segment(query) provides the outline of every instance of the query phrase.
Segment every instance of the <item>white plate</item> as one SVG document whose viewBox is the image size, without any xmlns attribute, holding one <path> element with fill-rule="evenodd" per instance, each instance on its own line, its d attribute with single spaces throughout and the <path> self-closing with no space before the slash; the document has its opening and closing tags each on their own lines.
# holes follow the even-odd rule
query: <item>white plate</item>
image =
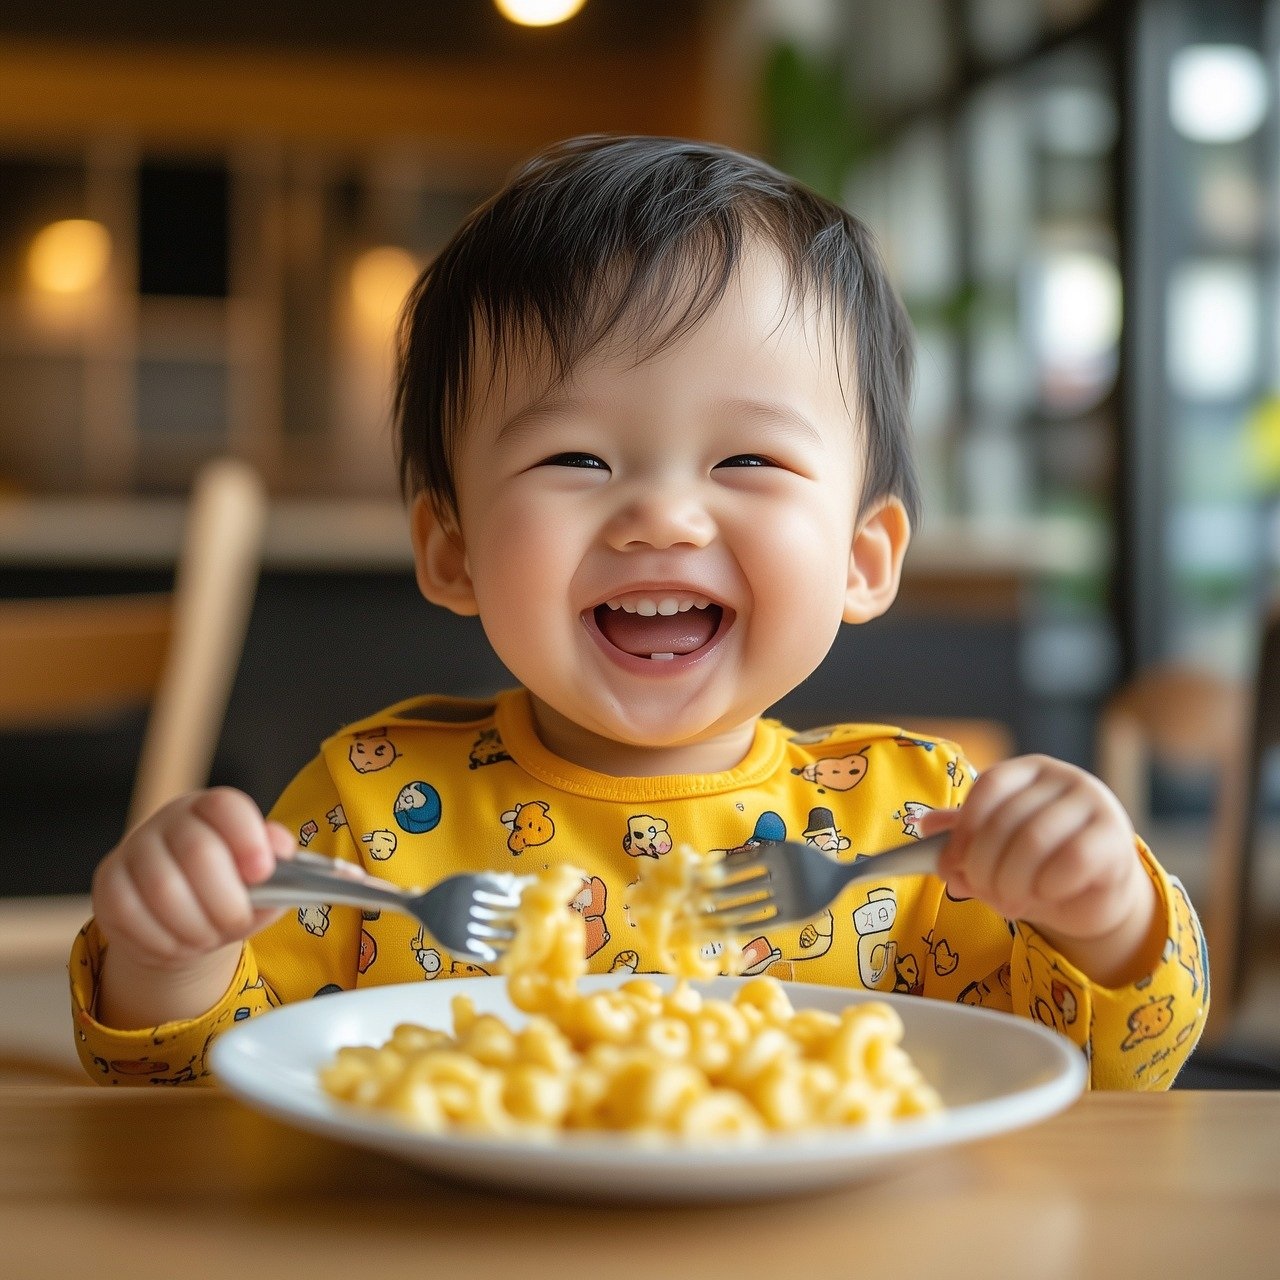
<svg viewBox="0 0 1280 1280">
<path fill-rule="evenodd" d="M 223 1085 L 253 1107 L 301 1128 L 399 1156 L 442 1176 L 540 1195 L 568 1195 L 614 1201 L 712 1201 L 774 1195 L 857 1181 L 904 1157 L 1026 1126 L 1065 1108 L 1081 1093 L 1087 1079 L 1083 1055 L 1068 1040 L 1028 1020 L 968 1006 L 915 997 L 875 994 L 807 984 L 783 984 L 794 1006 L 839 1010 L 862 999 L 890 1000 L 905 1024 L 904 1046 L 948 1108 L 941 1115 L 905 1120 L 881 1130 L 834 1129 L 803 1136 L 781 1135 L 750 1146 L 641 1145 L 623 1136 L 578 1133 L 539 1143 L 490 1138 L 425 1135 L 335 1101 L 321 1089 L 316 1073 L 343 1045 L 383 1043 L 401 1021 L 452 1029 L 451 998 L 466 993 L 481 1012 L 494 1012 L 515 1027 L 525 1019 L 509 1002 L 502 978 L 474 978 L 376 987 L 287 1005 L 230 1029 L 212 1047 L 212 1067 Z M 741 980 L 724 978 L 694 985 L 707 994 L 726 999 Z M 584 992 L 616 986 L 631 974 L 588 976 L 579 985 Z"/>
</svg>

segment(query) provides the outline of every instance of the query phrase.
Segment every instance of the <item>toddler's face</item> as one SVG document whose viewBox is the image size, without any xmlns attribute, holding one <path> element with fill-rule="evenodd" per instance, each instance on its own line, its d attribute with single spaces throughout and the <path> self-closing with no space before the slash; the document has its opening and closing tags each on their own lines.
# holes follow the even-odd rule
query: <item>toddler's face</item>
<svg viewBox="0 0 1280 1280">
<path fill-rule="evenodd" d="M 732 740 L 739 744 L 758 714 L 808 676 L 825 656 L 846 613 L 864 452 L 841 387 L 829 333 L 789 311 L 782 270 L 769 253 L 757 251 L 704 322 L 677 343 L 640 361 L 621 341 L 579 363 L 570 382 L 546 389 L 546 371 L 513 369 L 475 408 L 464 425 L 456 470 L 465 577 L 497 655 L 534 696 L 544 740 L 569 758 L 590 764 L 592 737 L 643 749 Z M 846 386 L 849 406 L 857 403 L 857 387 Z"/>
</svg>

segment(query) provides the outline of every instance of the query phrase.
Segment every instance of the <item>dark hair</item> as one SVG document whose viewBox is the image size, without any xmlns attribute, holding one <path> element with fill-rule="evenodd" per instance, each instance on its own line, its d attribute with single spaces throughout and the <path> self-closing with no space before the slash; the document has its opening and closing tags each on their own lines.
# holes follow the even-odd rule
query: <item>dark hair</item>
<svg viewBox="0 0 1280 1280">
<path fill-rule="evenodd" d="M 459 427 L 481 374 L 475 367 L 478 333 L 486 338 L 493 375 L 514 350 L 547 350 L 560 377 L 623 324 L 635 326 L 637 338 L 659 348 L 694 328 L 720 298 L 734 276 L 744 245 L 757 235 L 780 254 L 795 302 L 812 299 L 828 310 L 837 349 L 851 342 L 868 463 L 862 505 L 887 494 L 900 498 L 915 523 L 920 501 L 907 424 L 913 361 L 910 322 L 888 279 L 870 232 L 858 218 L 789 177 L 753 158 L 720 146 L 666 138 L 588 136 L 553 145 L 524 165 L 497 194 L 474 211 L 422 275 L 407 298 L 400 321 L 395 409 L 401 487 L 407 497 L 425 490 L 442 514 L 458 512 L 452 462 Z"/>
</svg>

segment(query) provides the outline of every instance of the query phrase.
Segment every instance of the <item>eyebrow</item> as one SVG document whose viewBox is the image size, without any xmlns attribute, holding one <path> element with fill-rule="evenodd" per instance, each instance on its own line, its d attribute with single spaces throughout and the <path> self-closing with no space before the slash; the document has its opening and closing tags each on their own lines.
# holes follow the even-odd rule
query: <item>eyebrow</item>
<svg viewBox="0 0 1280 1280">
<path fill-rule="evenodd" d="M 764 425 L 772 425 L 797 431 L 818 444 L 822 443 L 822 436 L 811 420 L 797 409 L 782 403 L 745 397 L 730 397 L 715 402 L 713 408 L 717 416 L 756 419 Z M 524 434 L 535 429 L 539 423 L 566 410 L 582 408 L 586 402 L 573 396 L 548 394 L 519 409 L 508 418 L 498 430 L 495 442 Z"/>
<path fill-rule="evenodd" d="M 570 396 L 546 394 L 519 409 L 506 419 L 496 433 L 495 443 L 513 436 L 517 437 L 532 430 L 542 421 L 568 409 L 580 407 L 583 402 Z"/>
<path fill-rule="evenodd" d="M 740 397 L 732 397 L 719 402 L 717 407 L 722 411 L 736 416 L 759 419 L 762 423 L 794 428 L 817 443 L 822 443 L 822 437 L 813 422 L 798 410 L 788 405 L 772 401 Z"/>
</svg>

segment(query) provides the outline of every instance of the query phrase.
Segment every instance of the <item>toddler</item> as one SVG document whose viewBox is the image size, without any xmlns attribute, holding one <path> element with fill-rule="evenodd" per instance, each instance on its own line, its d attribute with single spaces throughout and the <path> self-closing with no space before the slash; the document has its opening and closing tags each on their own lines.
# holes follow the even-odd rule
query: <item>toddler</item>
<svg viewBox="0 0 1280 1280">
<path fill-rule="evenodd" d="M 866 230 L 856 218 L 765 165 L 721 147 L 667 139 L 592 137 L 549 148 L 472 215 L 415 286 L 402 315 L 396 404 L 399 456 L 419 586 L 427 600 L 480 621 L 519 686 L 486 701 L 414 696 L 329 738 L 265 818 L 244 794 L 218 788 L 177 799 L 129 833 L 94 874 L 94 917 L 76 941 L 71 966 L 76 1037 L 87 1071 L 102 1082 L 174 1082 L 204 1078 L 208 1046 L 221 1029 L 277 1004 L 370 984 L 480 974 L 407 918 L 340 906 L 255 913 L 246 892 L 297 846 L 357 863 L 398 886 L 427 886 L 457 871 L 574 865 L 585 873 L 572 905 L 583 913 L 591 970 L 654 971 L 621 904 L 643 858 L 661 858 L 679 841 L 710 850 L 793 837 L 846 861 L 949 828 L 941 874 L 858 883 L 813 921 L 744 938 L 747 972 L 977 1004 L 1035 1019 L 1071 1038 L 1088 1056 L 1095 1087 L 1166 1088 L 1198 1039 L 1209 1001 L 1203 936 L 1183 888 L 1157 865 L 1112 794 L 1084 770 L 1040 755 L 1005 760 L 977 778 L 954 744 L 867 722 L 793 732 L 761 714 L 820 665 L 841 624 L 873 620 L 893 603 L 918 501 L 907 426 L 911 357 L 909 327 Z"/>
</svg>

